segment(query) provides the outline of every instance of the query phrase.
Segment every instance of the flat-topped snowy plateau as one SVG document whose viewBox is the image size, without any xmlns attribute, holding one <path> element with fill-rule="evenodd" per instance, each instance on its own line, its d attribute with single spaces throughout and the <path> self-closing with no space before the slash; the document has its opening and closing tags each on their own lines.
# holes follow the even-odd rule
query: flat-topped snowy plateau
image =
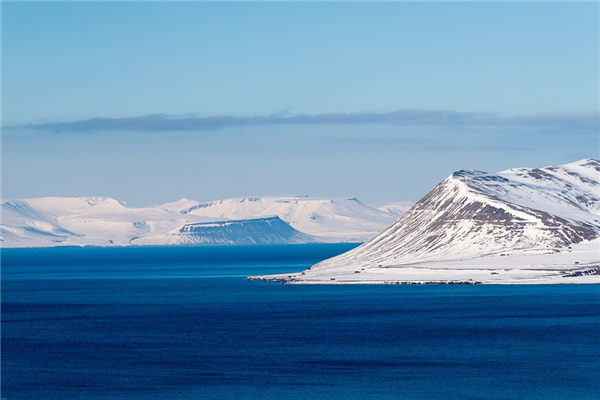
<svg viewBox="0 0 600 400">
<path fill-rule="evenodd" d="M 586 159 L 570 164 L 540 168 L 515 168 L 492 174 L 479 171 L 460 170 L 454 173 L 438 185 L 393 224 L 371 240 L 350 251 L 319 263 L 300 273 L 253 277 L 249 279 L 273 280 L 288 283 L 552 283 L 600 283 L 600 161 L 592 159 Z"/>
<path fill-rule="evenodd" d="M 0 242 L 3 248 L 14 247 L 83 246 L 87 245 L 102 246 L 203 244 L 269 244 L 323 242 L 364 242 L 395 221 L 404 209 L 409 208 L 406 203 L 395 203 L 377 208 L 371 207 L 354 198 L 315 198 L 299 197 L 253 197 L 201 202 L 186 199 L 151 207 L 131 207 L 112 198 L 100 197 L 71 198 L 67 197 L 50 197 L 3 201 L 0 228 Z"/>
</svg>

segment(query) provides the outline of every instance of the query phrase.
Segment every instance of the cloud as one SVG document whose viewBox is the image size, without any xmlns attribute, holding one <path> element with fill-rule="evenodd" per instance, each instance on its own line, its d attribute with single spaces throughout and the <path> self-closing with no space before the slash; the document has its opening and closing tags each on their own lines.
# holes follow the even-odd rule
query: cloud
<svg viewBox="0 0 600 400">
<path fill-rule="evenodd" d="M 407 109 L 388 112 L 329 113 L 317 114 L 294 114 L 284 113 L 268 115 L 245 116 L 225 115 L 206 116 L 196 115 L 172 115 L 160 114 L 119 118 L 107 118 L 101 117 L 74 121 L 39 123 L 7 127 L 13 129 L 27 129 L 74 132 L 114 131 L 210 131 L 227 128 L 238 127 L 277 125 L 365 125 L 369 124 L 411 126 L 467 126 L 490 127 L 544 127 L 593 131 L 598 131 L 600 127 L 600 114 L 594 112 L 584 113 L 561 113 L 525 115 L 506 117 L 488 113 L 416 110 Z"/>
</svg>

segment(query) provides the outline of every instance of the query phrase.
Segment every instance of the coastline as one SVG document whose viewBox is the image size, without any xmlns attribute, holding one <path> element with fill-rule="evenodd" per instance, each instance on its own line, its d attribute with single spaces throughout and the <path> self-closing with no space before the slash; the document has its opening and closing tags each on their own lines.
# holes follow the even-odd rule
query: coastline
<svg viewBox="0 0 600 400">
<path fill-rule="evenodd" d="M 393 272 L 380 270 L 355 272 L 351 274 L 341 272 L 335 273 L 314 273 L 307 275 L 310 270 L 298 273 L 248 276 L 246 280 L 257 281 L 269 281 L 287 284 L 328 285 L 360 285 L 379 284 L 402 285 L 472 285 L 476 284 L 497 285 L 542 284 L 600 284 L 600 264 L 581 265 L 579 269 L 511 269 L 507 270 L 485 269 L 474 270 L 470 269 L 422 269 L 416 273 L 414 268 L 399 268 Z"/>
</svg>

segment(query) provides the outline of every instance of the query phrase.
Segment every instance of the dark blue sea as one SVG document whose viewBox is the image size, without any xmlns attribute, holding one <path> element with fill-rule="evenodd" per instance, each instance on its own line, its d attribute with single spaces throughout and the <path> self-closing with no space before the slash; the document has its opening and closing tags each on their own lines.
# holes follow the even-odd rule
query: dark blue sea
<svg viewBox="0 0 600 400">
<path fill-rule="evenodd" d="M 204 247 L 76 248 L 2 250 L 2 398 L 9 399 L 375 399 L 600 399 L 600 285 L 484 286 L 289 285 L 244 280 L 247 275 L 299 271 L 320 260 L 350 249 L 353 244 Z"/>
</svg>

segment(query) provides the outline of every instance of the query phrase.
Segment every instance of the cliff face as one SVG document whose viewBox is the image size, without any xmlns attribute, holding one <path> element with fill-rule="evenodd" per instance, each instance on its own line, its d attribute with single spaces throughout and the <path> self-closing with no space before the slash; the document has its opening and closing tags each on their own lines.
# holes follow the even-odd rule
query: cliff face
<svg viewBox="0 0 600 400">
<path fill-rule="evenodd" d="M 236 220 L 230 221 L 189 224 L 182 227 L 176 232 L 172 234 L 178 238 L 178 244 L 210 244 L 214 245 L 231 244 L 273 244 L 296 243 L 308 243 L 315 240 L 310 236 L 298 231 L 277 217 L 246 220 Z"/>
</svg>

